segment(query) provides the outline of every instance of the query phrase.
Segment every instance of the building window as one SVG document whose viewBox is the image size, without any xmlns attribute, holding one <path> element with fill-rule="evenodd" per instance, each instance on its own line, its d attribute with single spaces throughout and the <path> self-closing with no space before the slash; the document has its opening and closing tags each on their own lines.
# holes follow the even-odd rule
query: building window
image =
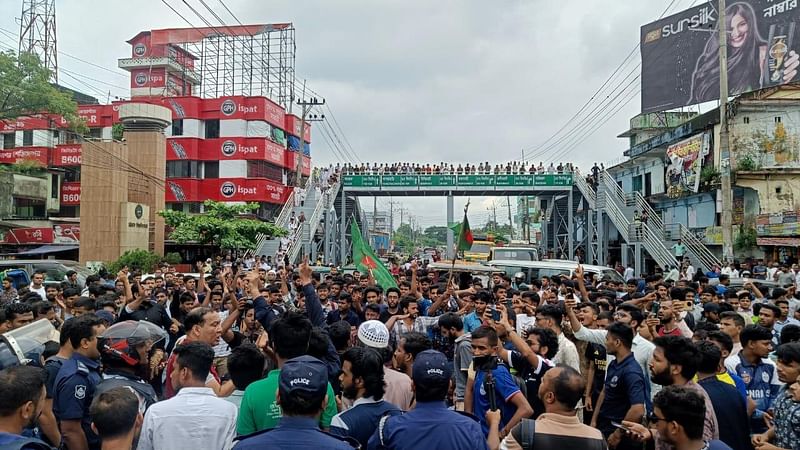
<svg viewBox="0 0 800 450">
<path fill-rule="evenodd" d="M 214 161 L 212 162 L 205 162 L 204 169 L 204 178 L 209 179 L 214 179 L 219 178 L 219 161 Z"/>
<path fill-rule="evenodd" d="M 264 178 L 279 182 L 282 182 L 282 169 L 265 161 L 247 161 L 247 178 Z"/>
<path fill-rule="evenodd" d="M 220 135 L 220 123 L 219 119 L 209 120 L 205 121 L 205 139 L 218 138 Z"/>
<path fill-rule="evenodd" d="M 199 161 L 168 161 L 166 167 L 166 176 L 169 178 L 199 178 Z"/>
<path fill-rule="evenodd" d="M 172 136 L 182 136 L 183 134 L 183 119 L 175 119 L 172 123 Z"/>
<path fill-rule="evenodd" d="M 200 214 L 202 211 L 202 203 L 198 202 L 191 202 L 187 204 L 188 206 L 188 211 L 186 212 L 193 214 Z"/>
<path fill-rule="evenodd" d="M 80 167 L 69 167 L 65 168 L 64 175 L 64 182 L 80 182 Z"/>
<path fill-rule="evenodd" d="M 183 203 L 170 203 L 166 205 L 166 207 L 167 209 L 175 211 L 183 211 Z"/>
<path fill-rule="evenodd" d="M 33 130 L 24 130 L 23 133 L 23 146 L 33 146 Z"/>
<path fill-rule="evenodd" d="M 744 118 L 743 116 L 743 123 L 745 124 L 749 124 L 750 122 L 750 121 L 749 117 L 745 116 Z"/>
<path fill-rule="evenodd" d="M 13 198 L 14 213 L 14 217 L 21 218 L 41 218 L 46 217 L 46 206 L 44 201 L 24 198 Z"/>
<path fill-rule="evenodd" d="M 60 187 L 59 178 L 57 174 L 51 174 L 51 198 L 54 199 L 58 199 L 59 197 L 59 193 Z"/>
<path fill-rule="evenodd" d="M 777 123 L 781 123 L 781 116 L 777 116 L 774 118 L 774 122 Z"/>
<path fill-rule="evenodd" d="M 15 147 L 15 134 L 16 133 L 12 132 L 11 133 L 7 133 L 3 134 L 3 148 L 6 149 L 11 149 Z"/>
</svg>

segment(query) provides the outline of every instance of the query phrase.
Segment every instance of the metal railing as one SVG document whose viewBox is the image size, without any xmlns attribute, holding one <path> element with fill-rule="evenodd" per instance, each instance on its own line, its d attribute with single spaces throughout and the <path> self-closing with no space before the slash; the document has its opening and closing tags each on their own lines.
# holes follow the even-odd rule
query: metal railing
<svg viewBox="0 0 800 450">
<path fill-rule="evenodd" d="M 658 265 L 665 269 L 667 265 L 676 265 L 676 259 L 664 245 L 664 238 L 663 223 L 659 218 L 653 223 L 634 223 L 623 213 L 621 205 L 639 207 L 640 203 L 635 195 L 625 195 L 621 188 L 604 173 L 601 178 L 605 190 L 604 195 L 604 209 L 626 242 L 641 242 L 645 248 Z M 653 211 L 648 213 L 654 215 Z"/>
<path fill-rule="evenodd" d="M 678 228 L 679 235 L 682 241 L 689 251 L 696 259 L 696 263 L 707 271 L 710 271 L 713 267 L 715 265 L 722 267 L 722 263 L 708 248 L 691 230 L 679 223 Z"/>
<path fill-rule="evenodd" d="M 306 243 L 303 238 L 304 234 L 303 231 L 306 226 L 309 230 L 309 240 L 313 242 L 314 236 L 319 225 L 322 219 L 324 210 L 331 207 L 332 200 L 335 200 L 335 196 L 342 182 L 338 181 L 331 185 L 327 193 L 321 193 L 316 199 L 315 208 L 310 217 L 302 226 L 297 228 L 298 235 L 290 245 L 286 252 L 290 261 L 295 262 Z M 310 182 L 308 188 L 314 189 L 314 184 Z"/>
<path fill-rule="evenodd" d="M 597 194 L 594 188 L 591 187 L 586 181 L 584 177 L 579 174 L 573 174 L 573 181 L 586 200 L 590 209 L 595 209 L 596 205 Z"/>
</svg>

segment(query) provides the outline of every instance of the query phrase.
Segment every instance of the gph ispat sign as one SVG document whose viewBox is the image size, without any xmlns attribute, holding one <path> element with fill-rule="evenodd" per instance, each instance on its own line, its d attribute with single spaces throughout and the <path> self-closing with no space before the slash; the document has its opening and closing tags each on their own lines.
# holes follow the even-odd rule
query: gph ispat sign
<svg viewBox="0 0 800 450">
<path fill-rule="evenodd" d="M 167 181 L 166 202 L 200 202 L 208 200 L 231 202 L 235 201 L 254 202 L 283 203 L 287 194 L 287 188 L 279 183 L 264 179 L 230 178 L 226 179 L 206 179 L 202 180 L 190 179 L 171 179 Z"/>
<path fill-rule="evenodd" d="M 75 206 L 80 204 L 81 188 L 80 182 L 63 182 L 61 189 L 61 204 L 67 206 Z"/>
</svg>

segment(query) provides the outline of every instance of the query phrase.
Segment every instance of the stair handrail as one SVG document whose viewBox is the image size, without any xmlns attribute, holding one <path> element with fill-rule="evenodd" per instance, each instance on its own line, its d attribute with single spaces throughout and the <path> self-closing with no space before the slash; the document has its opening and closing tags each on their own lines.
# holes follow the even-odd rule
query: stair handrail
<svg viewBox="0 0 800 450">
<path fill-rule="evenodd" d="M 313 242 L 313 237 L 321 221 L 324 210 L 329 206 L 326 197 L 326 195 L 321 193 L 319 197 L 317 197 L 315 208 L 308 220 L 304 223 L 302 227 L 298 227 L 298 231 L 300 234 L 290 246 L 287 252 L 290 261 L 295 261 L 299 255 L 300 250 L 306 242 L 303 239 L 302 229 L 309 226 L 310 238 Z M 338 189 L 340 182 L 338 181 L 331 186 L 331 190 L 328 192 L 335 192 L 334 189 Z M 313 188 L 313 184 L 309 187 Z"/>
<path fill-rule="evenodd" d="M 666 269 L 669 266 L 674 266 L 677 264 L 675 256 L 663 245 L 663 234 L 656 232 L 650 227 L 648 223 L 643 223 L 640 225 L 641 229 L 641 239 L 648 251 L 656 262 L 662 269 Z"/>
<path fill-rule="evenodd" d="M 591 187 L 581 175 L 573 172 L 573 181 L 574 183 L 587 201 L 589 208 L 595 209 L 597 195 L 595 190 Z"/>
<path fill-rule="evenodd" d="M 722 268 L 722 263 L 693 232 L 682 224 L 678 223 L 679 235 L 686 246 L 694 255 L 696 257 L 706 270 L 711 270 L 714 264 Z"/>
<path fill-rule="evenodd" d="M 612 198 L 611 201 L 607 201 L 605 203 L 606 205 L 605 212 L 611 219 L 621 236 L 626 242 L 630 242 L 629 233 L 630 221 L 622 212 Z M 608 200 L 609 195 L 607 192 L 600 195 L 606 196 L 605 200 Z"/>
</svg>

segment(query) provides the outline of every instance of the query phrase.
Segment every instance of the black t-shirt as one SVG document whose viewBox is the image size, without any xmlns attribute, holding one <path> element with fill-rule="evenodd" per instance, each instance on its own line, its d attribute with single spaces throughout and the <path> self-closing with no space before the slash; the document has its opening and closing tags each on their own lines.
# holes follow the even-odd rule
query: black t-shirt
<svg viewBox="0 0 800 450">
<path fill-rule="evenodd" d="M 593 399 L 597 398 L 602 390 L 604 385 L 606 368 L 607 363 L 605 346 L 593 343 L 588 343 L 585 352 L 585 359 L 595 364 L 595 369 L 592 386 L 592 393 Z"/>
<path fill-rule="evenodd" d="M 553 366 L 541 356 L 539 358 L 540 363 L 539 367 L 533 367 L 523 355 L 516 351 L 510 351 L 510 356 L 509 358 L 512 368 L 516 370 L 516 374 L 525 382 L 526 390 L 526 397 L 534 412 L 530 419 L 535 419 L 545 412 L 544 405 L 538 395 L 538 391 L 544 374 Z"/>
</svg>

